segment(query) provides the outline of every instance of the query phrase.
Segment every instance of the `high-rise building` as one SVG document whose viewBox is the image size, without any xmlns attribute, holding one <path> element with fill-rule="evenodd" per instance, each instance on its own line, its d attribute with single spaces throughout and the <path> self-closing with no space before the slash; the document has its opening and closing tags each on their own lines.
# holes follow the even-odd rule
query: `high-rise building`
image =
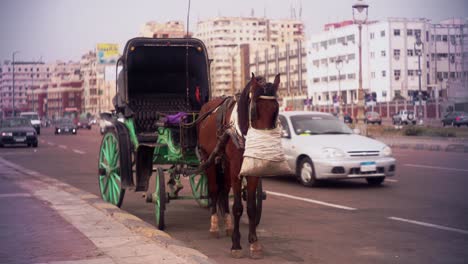
<svg viewBox="0 0 468 264">
<path fill-rule="evenodd" d="M 155 21 L 151 21 L 146 23 L 141 27 L 139 35 L 143 37 L 156 38 L 181 38 L 185 37 L 186 33 L 183 22 L 179 21 L 169 21 L 165 23 L 159 23 Z"/>
<path fill-rule="evenodd" d="M 248 44 L 252 47 L 274 45 L 279 45 L 289 43 L 293 43 L 298 40 L 304 40 L 304 26 L 302 21 L 293 19 L 275 20 L 271 20 L 266 18 L 248 17 L 217 17 L 198 22 L 195 37 L 201 39 L 207 47 L 210 59 L 212 59 L 211 68 L 212 96 L 232 95 L 235 92 L 243 89 L 246 82 L 250 77 L 250 74 L 247 75 L 245 69 L 249 65 L 249 61 L 244 61 L 245 56 L 241 56 L 242 52 L 241 46 Z"/>
</svg>

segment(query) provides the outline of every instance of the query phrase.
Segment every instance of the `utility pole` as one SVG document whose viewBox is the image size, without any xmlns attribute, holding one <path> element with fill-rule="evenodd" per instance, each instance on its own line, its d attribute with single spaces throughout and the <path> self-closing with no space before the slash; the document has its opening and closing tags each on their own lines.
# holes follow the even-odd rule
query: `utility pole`
<svg viewBox="0 0 468 264">
<path fill-rule="evenodd" d="M 14 118 L 15 114 L 15 57 L 16 53 L 19 53 L 19 51 L 14 51 L 12 54 L 12 69 L 13 67 L 12 75 L 12 79 L 13 97 L 13 106 L 12 113 Z"/>
</svg>

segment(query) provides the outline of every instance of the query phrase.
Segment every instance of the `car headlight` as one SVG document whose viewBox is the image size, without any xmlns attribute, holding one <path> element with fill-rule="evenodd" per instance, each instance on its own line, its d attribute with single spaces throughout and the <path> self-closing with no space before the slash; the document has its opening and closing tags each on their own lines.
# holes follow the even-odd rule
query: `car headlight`
<svg viewBox="0 0 468 264">
<path fill-rule="evenodd" d="M 73 129 L 72 132 L 75 133 L 75 131 L 77 130 Z"/>
<path fill-rule="evenodd" d="M 58 129 L 57 132 L 60 133 L 61 131 L 61 129 Z"/>
<path fill-rule="evenodd" d="M 78 122 L 78 126 L 81 126 L 81 124 L 82 123 Z"/>
<path fill-rule="evenodd" d="M 13 136 L 13 133 L 11 132 L 2 132 L 1 135 L 4 136 Z"/>
<path fill-rule="evenodd" d="M 322 156 L 325 158 L 340 158 L 345 156 L 345 154 L 342 150 L 334 148 L 323 148 L 322 151 Z"/>
<path fill-rule="evenodd" d="M 35 132 L 27 132 L 26 135 L 29 136 L 34 136 L 35 134 Z"/>
<path fill-rule="evenodd" d="M 382 149 L 382 154 L 383 156 L 387 156 L 387 157 L 392 155 L 392 151 L 390 147 L 386 146 Z"/>
</svg>

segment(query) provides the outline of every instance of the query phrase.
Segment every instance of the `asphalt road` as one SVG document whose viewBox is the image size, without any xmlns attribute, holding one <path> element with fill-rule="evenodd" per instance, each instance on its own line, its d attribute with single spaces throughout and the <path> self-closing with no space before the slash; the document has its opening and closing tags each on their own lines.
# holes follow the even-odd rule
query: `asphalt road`
<svg viewBox="0 0 468 264">
<path fill-rule="evenodd" d="M 166 210 L 166 232 L 222 264 L 233 263 L 466 263 L 468 258 L 468 196 L 465 190 L 468 185 L 468 154 L 395 149 L 394 153 L 397 160 L 397 175 L 379 187 L 369 187 L 364 180 L 340 181 L 330 181 L 317 188 L 302 187 L 291 177 L 265 178 L 262 185 L 269 193 L 264 204 L 262 218 L 258 230 L 259 238 L 265 249 L 265 258 L 261 260 L 252 260 L 247 257 L 240 260 L 231 259 L 229 255 L 231 243 L 230 238 L 224 236 L 218 239 L 209 236 L 209 211 L 198 207 L 195 201 L 171 201 Z M 51 129 L 43 129 L 38 148 L 0 148 L 0 156 L 29 169 L 37 171 L 98 195 L 97 164 L 101 136 L 95 127 L 91 130 L 80 130 L 76 136 L 68 135 L 55 136 Z M 154 213 L 152 205 L 144 202 L 141 193 L 127 191 L 122 208 L 150 223 L 154 224 Z M 242 243 L 246 256 L 248 252 L 246 208 L 241 225 Z M 186 182 L 184 192 L 190 192 L 190 185 Z"/>
</svg>

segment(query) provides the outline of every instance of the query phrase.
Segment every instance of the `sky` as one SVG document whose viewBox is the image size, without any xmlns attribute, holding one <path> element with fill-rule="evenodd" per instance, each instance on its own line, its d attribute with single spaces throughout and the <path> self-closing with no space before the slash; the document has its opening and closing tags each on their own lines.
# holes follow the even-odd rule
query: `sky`
<svg viewBox="0 0 468 264">
<path fill-rule="evenodd" d="M 0 0 L 0 61 L 11 60 L 13 51 L 20 51 L 16 55 L 16 60 L 28 61 L 41 59 L 47 62 L 58 60 L 65 61 L 73 60 L 78 61 L 83 54 L 94 49 L 97 43 L 117 43 L 121 45 L 121 52 L 127 40 L 138 35 L 141 26 L 148 21 L 166 22 L 172 20 L 180 20 L 186 23 L 187 19 L 188 0 L 27 0 Z M 249 16 L 253 13 L 257 16 L 275 19 L 291 17 L 291 7 L 295 7 L 297 19 L 299 16 L 299 7 L 302 6 L 301 18 L 306 25 L 306 36 L 320 31 L 326 23 L 352 19 L 352 5 L 357 0 L 206 0 L 191 0 L 190 17 L 190 31 L 195 32 L 197 21 L 216 16 Z M 435 22 L 454 17 L 468 18 L 468 0 L 365 0 L 369 5 L 369 20 L 380 20 L 390 17 L 405 17 L 410 18 L 421 17 L 428 18 Z"/>
</svg>

